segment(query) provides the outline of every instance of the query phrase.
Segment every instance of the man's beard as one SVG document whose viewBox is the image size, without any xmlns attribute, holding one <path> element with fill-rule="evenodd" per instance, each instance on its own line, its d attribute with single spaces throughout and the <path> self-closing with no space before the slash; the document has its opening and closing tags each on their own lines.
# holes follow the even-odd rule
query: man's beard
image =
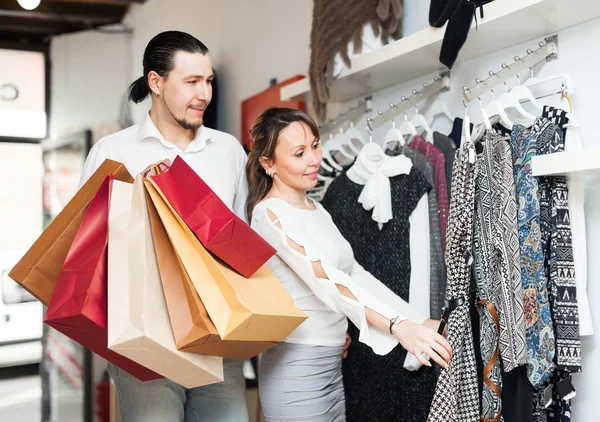
<svg viewBox="0 0 600 422">
<path fill-rule="evenodd" d="M 202 126 L 203 124 L 203 118 L 200 118 L 199 122 L 195 123 L 193 123 L 189 121 L 184 118 L 183 119 L 176 117 L 164 100 L 164 98 L 163 97 L 162 101 L 165 107 L 172 117 L 183 129 L 188 130 L 196 130 Z"/>
</svg>

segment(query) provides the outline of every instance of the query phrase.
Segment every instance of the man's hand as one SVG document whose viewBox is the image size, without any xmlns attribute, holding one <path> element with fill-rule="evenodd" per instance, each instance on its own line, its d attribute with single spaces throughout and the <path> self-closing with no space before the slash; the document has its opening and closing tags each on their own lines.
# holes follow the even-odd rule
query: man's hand
<svg viewBox="0 0 600 422">
<path fill-rule="evenodd" d="M 148 166 L 145 170 L 140 173 L 144 177 L 148 177 L 153 176 L 157 174 L 157 168 L 162 172 L 167 171 L 171 164 L 171 163 L 170 159 L 166 159 L 153 164 Z"/>
</svg>

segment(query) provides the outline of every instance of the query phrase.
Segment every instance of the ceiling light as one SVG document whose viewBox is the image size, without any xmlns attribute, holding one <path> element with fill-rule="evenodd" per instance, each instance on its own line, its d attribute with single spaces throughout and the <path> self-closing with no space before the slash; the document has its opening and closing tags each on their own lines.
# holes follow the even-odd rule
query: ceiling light
<svg viewBox="0 0 600 422">
<path fill-rule="evenodd" d="M 33 10 L 38 7 L 39 3 L 40 5 L 40 0 L 18 0 L 19 5 L 24 9 L 27 10 Z"/>
</svg>

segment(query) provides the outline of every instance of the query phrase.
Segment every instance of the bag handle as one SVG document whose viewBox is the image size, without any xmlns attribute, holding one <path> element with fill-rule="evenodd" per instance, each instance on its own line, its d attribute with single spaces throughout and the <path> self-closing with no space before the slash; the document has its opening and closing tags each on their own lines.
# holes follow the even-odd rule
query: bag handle
<svg viewBox="0 0 600 422">
<path fill-rule="evenodd" d="M 155 174 L 158 175 L 165 172 L 166 171 L 168 171 L 170 167 L 166 163 L 162 162 L 161 162 L 156 165 L 152 167 L 151 167 L 142 173 L 142 178 L 147 178 L 150 171 L 154 170 Z"/>
</svg>

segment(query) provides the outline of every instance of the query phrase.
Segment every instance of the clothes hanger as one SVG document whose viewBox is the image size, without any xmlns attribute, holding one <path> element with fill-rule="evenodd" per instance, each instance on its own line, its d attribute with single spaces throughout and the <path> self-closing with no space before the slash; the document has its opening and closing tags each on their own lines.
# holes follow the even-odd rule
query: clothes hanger
<svg viewBox="0 0 600 422">
<path fill-rule="evenodd" d="M 467 151 L 464 146 L 469 143 L 469 145 L 471 140 L 470 119 L 468 113 L 468 108 L 465 100 L 463 97 L 463 103 L 465 111 L 465 115 L 463 121 L 463 131 L 462 135 L 463 139 L 461 142 L 460 150 L 460 154 L 468 153 L 469 154 L 468 158 L 470 163 L 474 165 L 476 158 L 475 149 L 470 146 Z"/>
<path fill-rule="evenodd" d="M 361 146 L 365 144 L 366 142 L 361 132 L 355 127 L 354 128 L 354 123 L 350 120 L 350 125 L 348 129 L 347 128 L 345 133 L 349 136 L 351 140 L 357 140 L 360 142 Z M 354 145 L 353 142 L 352 145 Z"/>
<path fill-rule="evenodd" d="M 381 161 L 386 159 L 385 153 L 382 147 L 377 143 L 372 140 L 371 126 L 371 122 L 374 120 L 367 116 L 367 122 L 368 142 L 364 144 L 362 148 L 359 155 L 363 158 L 365 158 L 370 161 Z"/>
<path fill-rule="evenodd" d="M 385 152 L 386 147 L 391 144 L 397 141 L 402 148 L 406 143 L 403 133 L 398 129 L 396 127 L 395 121 L 396 120 L 392 119 L 392 126 L 387 133 L 383 143 L 382 148 Z M 397 107 L 393 104 L 391 104 L 391 107 Z"/>
<path fill-rule="evenodd" d="M 336 169 L 338 169 L 339 165 L 337 165 L 331 156 L 328 150 L 325 150 L 325 148 L 320 149 L 322 150 L 323 158 L 327 159 L 329 163 L 333 163 L 331 165 L 327 164 L 324 160 L 321 160 L 321 162 L 320 166 L 323 168 L 327 171 L 333 173 L 335 173 Z M 332 138 L 332 134 L 329 134 L 330 136 L 329 140 L 333 139 Z"/>
<path fill-rule="evenodd" d="M 533 76 L 525 81 L 524 84 L 526 87 L 531 88 L 538 85 L 543 84 L 550 82 L 561 82 L 561 87 L 563 87 L 571 94 L 575 93 L 574 85 L 572 79 L 569 75 L 565 74 L 557 74 L 544 78 L 538 78 Z"/>
<path fill-rule="evenodd" d="M 350 136 L 340 127 L 339 133 L 334 136 L 334 140 L 339 143 L 340 147 L 346 147 L 346 149 L 342 148 L 341 149 L 343 155 L 352 159 L 354 159 L 358 155 L 359 151 L 354 145 Z M 346 154 L 347 151 L 350 154 Z"/>
<path fill-rule="evenodd" d="M 322 151 L 328 151 L 330 157 L 333 158 L 334 153 L 338 153 L 345 158 L 351 161 L 354 161 L 355 156 L 351 155 L 347 152 L 342 144 L 337 137 L 331 137 L 322 147 Z M 339 161 L 335 161 L 335 164 L 339 165 Z M 332 162 L 332 166 L 336 167 L 335 166 Z M 343 167 L 339 166 L 343 169 Z"/>
<path fill-rule="evenodd" d="M 436 117 L 440 116 L 444 116 L 451 122 L 453 122 L 455 118 L 450 111 L 446 103 L 436 98 L 436 99 L 427 109 L 425 113 L 425 117 L 429 123 L 430 126 L 432 126 L 434 122 Z"/>
<path fill-rule="evenodd" d="M 506 82 L 504 82 L 505 92 L 499 97 L 498 101 L 502 107 L 505 111 L 509 109 L 514 109 L 524 118 L 533 122 L 537 117 L 524 109 L 516 97 L 509 92 Z M 503 69 L 510 68 L 510 67 L 503 63 L 502 66 Z"/>
<path fill-rule="evenodd" d="M 415 128 L 419 128 L 423 129 L 423 133 L 425 133 L 425 136 L 423 136 L 428 142 L 433 143 L 433 131 L 429 125 L 424 115 L 420 114 L 418 109 L 416 105 L 412 103 L 409 98 L 408 102 L 409 101 L 415 110 L 415 114 L 411 118 L 410 122 Z M 413 90 L 413 95 L 417 94 L 417 90 Z"/>
<path fill-rule="evenodd" d="M 485 109 L 482 109 L 482 115 L 485 120 L 486 116 L 489 123 L 490 117 L 499 116 L 500 122 L 505 128 L 512 129 L 514 123 L 508 117 L 504 108 L 500 102 L 496 99 L 494 94 L 492 101 L 487 105 Z M 490 77 L 496 74 L 492 71 L 490 71 Z M 464 90 L 469 88 L 463 87 Z"/>
<path fill-rule="evenodd" d="M 516 98 L 519 103 L 524 102 L 528 102 L 535 108 L 537 113 L 541 114 L 543 110 L 543 105 L 538 102 L 531 90 L 528 86 L 521 84 L 519 75 L 517 73 L 517 85 L 510 90 L 510 94 Z M 531 74 L 531 78 L 533 78 L 533 71 L 532 67 L 529 67 Z"/>
<path fill-rule="evenodd" d="M 487 130 L 492 130 L 492 124 L 490 119 L 486 111 L 483 106 L 482 101 L 480 97 L 478 97 L 479 103 L 480 112 L 482 116 L 482 122 L 474 127 L 472 138 L 476 142 L 481 140 Z M 493 98 L 495 99 L 495 94 L 492 89 Z"/>
<path fill-rule="evenodd" d="M 418 133 L 415 127 L 408 119 L 406 112 L 403 112 L 404 116 L 404 120 L 401 124 L 398 129 L 403 135 L 403 136 L 408 137 L 411 141 L 413 137 L 418 135 Z M 405 97 L 401 97 L 401 101 L 403 102 L 407 100 Z"/>
</svg>

